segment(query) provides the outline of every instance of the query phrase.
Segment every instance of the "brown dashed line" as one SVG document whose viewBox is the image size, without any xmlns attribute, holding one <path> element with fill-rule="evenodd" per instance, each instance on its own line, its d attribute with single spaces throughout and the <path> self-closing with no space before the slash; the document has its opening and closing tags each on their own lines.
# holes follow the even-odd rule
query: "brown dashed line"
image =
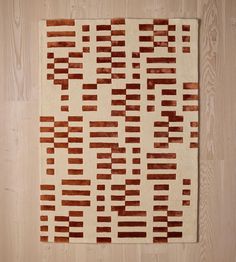
<svg viewBox="0 0 236 262">
<path fill-rule="evenodd" d="M 55 201 L 55 195 L 41 195 L 40 198 L 40 200 L 45 201 Z"/>
<path fill-rule="evenodd" d="M 52 63 L 48 63 L 47 65 L 47 69 L 54 69 L 54 64 Z"/>
<path fill-rule="evenodd" d="M 61 95 L 61 101 L 65 101 L 69 100 L 69 95 Z"/>
<path fill-rule="evenodd" d="M 83 89 L 97 89 L 97 84 L 83 84 Z"/>
<path fill-rule="evenodd" d="M 119 40 L 121 41 L 113 41 L 115 40 L 111 41 L 111 45 L 114 46 L 125 46 L 125 41 Z"/>
<path fill-rule="evenodd" d="M 191 179 L 183 179 L 183 185 L 191 185 Z"/>
<path fill-rule="evenodd" d="M 168 42 L 160 41 L 156 42 L 154 42 L 154 47 L 168 47 Z"/>
<path fill-rule="evenodd" d="M 125 116 L 126 114 L 125 110 L 112 110 L 111 112 L 111 116 Z"/>
<path fill-rule="evenodd" d="M 128 111 L 140 111 L 140 105 L 126 105 L 125 110 Z"/>
<path fill-rule="evenodd" d="M 43 190 L 55 190 L 55 185 L 40 185 L 40 189 Z"/>
<path fill-rule="evenodd" d="M 167 243 L 168 242 L 167 237 L 153 237 L 153 243 Z"/>
<path fill-rule="evenodd" d="M 169 147 L 168 143 L 154 143 L 154 148 L 168 148 Z"/>
<path fill-rule="evenodd" d="M 135 216 L 142 217 L 147 215 L 147 212 L 145 211 L 127 211 L 123 210 L 117 213 L 119 214 L 117 215 L 122 216 Z"/>
<path fill-rule="evenodd" d="M 96 41 L 111 41 L 111 36 L 97 36 L 96 39 Z"/>
<path fill-rule="evenodd" d="M 118 137 L 118 132 L 90 132 L 90 137 Z"/>
<path fill-rule="evenodd" d="M 68 79 L 83 79 L 83 74 L 68 74 Z"/>
<path fill-rule="evenodd" d="M 75 36 L 75 31 L 50 31 L 52 32 L 47 32 L 47 37 L 61 37 L 65 36 L 67 37 L 71 37 Z"/>
<path fill-rule="evenodd" d="M 153 31 L 154 27 L 153 24 L 139 24 L 139 30 L 142 31 Z"/>
<path fill-rule="evenodd" d="M 154 206 L 153 207 L 153 211 L 167 211 L 168 210 L 168 206 L 162 205 L 156 205 Z"/>
<path fill-rule="evenodd" d="M 111 172 L 113 174 L 121 175 L 125 175 L 126 173 L 126 169 L 112 169 Z"/>
<path fill-rule="evenodd" d="M 190 122 L 190 126 L 193 127 L 198 127 L 198 122 L 192 121 L 194 122 Z"/>
<path fill-rule="evenodd" d="M 164 30 L 158 30 L 154 31 L 154 36 L 168 36 L 168 31 Z"/>
<path fill-rule="evenodd" d="M 168 31 L 175 31 L 176 30 L 176 26 L 174 25 L 168 25 Z"/>
<path fill-rule="evenodd" d="M 40 221 L 48 221 L 48 216 L 40 216 Z"/>
<path fill-rule="evenodd" d="M 54 132 L 54 127 L 40 127 L 40 132 Z"/>
<path fill-rule="evenodd" d="M 98 46 L 97 49 L 98 54 L 100 52 L 111 52 L 111 47 L 107 46 Z"/>
<path fill-rule="evenodd" d="M 81 116 L 68 116 L 68 121 L 70 121 L 75 122 L 73 121 L 77 122 L 78 120 L 78 122 L 83 121 L 83 117 Z"/>
<path fill-rule="evenodd" d="M 121 238 L 145 238 L 146 236 L 146 232 L 118 232 L 118 237 Z"/>
<path fill-rule="evenodd" d="M 83 153 L 83 149 L 81 148 L 68 148 L 68 153 L 71 154 L 82 154 Z"/>
<path fill-rule="evenodd" d="M 125 201 L 125 206 L 140 206 L 140 201 Z"/>
<path fill-rule="evenodd" d="M 97 179 L 110 180 L 111 179 L 111 175 L 109 174 L 97 174 Z"/>
<path fill-rule="evenodd" d="M 175 36 L 168 36 L 168 42 L 175 42 Z"/>
<path fill-rule="evenodd" d="M 126 190 L 125 193 L 126 196 L 139 196 L 140 194 L 140 190 Z"/>
<path fill-rule="evenodd" d="M 168 227 L 179 227 L 183 226 L 183 222 L 181 221 L 168 221 L 168 225 L 167 223 Z"/>
<path fill-rule="evenodd" d="M 140 132 L 140 126 L 126 126 L 125 128 L 125 132 Z"/>
<path fill-rule="evenodd" d="M 190 135 L 190 137 L 198 137 L 198 132 L 191 132 Z"/>
<path fill-rule="evenodd" d="M 96 238 L 97 242 L 98 243 L 111 243 L 111 238 L 109 237 L 98 237 Z"/>
<path fill-rule="evenodd" d="M 163 100 L 161 103 L 162 106 L 176 106 L 177 104 L 178 103 L 174 100 Z"/>
<path fill-rule="evenodd" d="M 126 67 L 126 63 L 124 62 L 112 62 L 112 68 L 125 68 Z"/>
<path fill-rule="evenodd" d="M 55 226 L 55 232 L 69 232 L 69 227 L 63 226 Z"/>
<path fill-rule="evenodd" d="M 54 175 L 54 169 L 46 169 L 46 174 L 49 175 Z"/>
<path fill-rule="evenodd" d="M 139 41 L 142 42 L 153 42 L 153 38 L 154 40 L 153 36 L 139 36 Z"/>
<path fill-rule="evenodd" d="M 182 232 L 168 232 L 167 234 L 168 238 L 182 238 Z"/>
<path fill-rule="evenodd" d="M 46 23 L 47 26 L 74 26 L 75 24 L 75 20 L 73 19 L 58 19 L 54 20 L 47 20 Z"/>
<path fill-rule="evenodd" d="M 88 32 L 90 30 L 90 26 L 88 25 L 82 25 L 82 31 L 84 32 Z"/>
<path fill-rule="evenodd" d="M 154 132 L 154 137 L 168 137 L 168 132 Z"/>
<path fill-rule="evenodd" d="M 62 183 L 62 185 L 85 185 L 83 186 L 90 185 L 91 183 L 91 181 L 89 180 L 64 180 L 63 178 Z"/>
<path fill-rule="evenodd" d="M 61 111 L 67 111 L 68 112 L 69 111 L 69 107 L 67 106 L 61 106 Z"/>
<path fill-rule="evenodd" d="M 90 36 L 83 36 L 82 39 L 83 42 L 89 42 L 90 40 Z"/>
<path fill-rule="evenodd" d="M 140 58 L 140 53 L 138 52 L 132 52 L 132 58 Z"/>
<path fill-rule="evenodd" d="M 198 100 L 199 96 L 197 95 L 183 95 L 183 100 Z"/>
<path fill-rule="evenodd" d="M 101 191 L 105 190 L 105 185 L 97 185 L 97 190 L 103 190 Z"/>
<path fill-rule="evenodd" d="M 54 237 L 54 242 L 63 243 L 69 243 L 69 237 Z"/>
<path fill-rule="evenodd" d="M 177 165 L 178 164 L 170 163 L 172 164 L 168 163 L 164 163 L 152 164 L 154 163 L 150 164 L 151 163 L 147 164 L 147 168 L 150 169 L 176 169 Z"/>
<path fill-rule="evenodd" d="M 41 137 L 40 139 L 40 143 L 54 143 L 54 138 Z"/>
<path fill-rule="evenodd" d="M 176 90 L 174 89 L 166 89 L 162 90 L 162 95 L 176 95 Z"/>
<path fill-rule="evenodd" d="M 154 19 L 153 22 L 154 25 L 168 25 L 168 19 Z"/>
<path fill-rule="evenodd" d="M 96 70 L 97 74 L 110 74 L 111 72 L 111 68 L 97 68 Z"/>
<path fill-rule="evenodd" d="M 185 42 L 190 42 L 190 36 L 182 36 L 182 41 Z"/>
<path fill-rule="evenodd" d="M 182 25 L 182 31 L 190 31 L 190 25 Z"/>
<path fill-rule="evenodd" d="M 154 52 L 154 48 L 152 47 L 140 47 L 139 49 L 140 53 L 149 53 L 150 51 L 150 53 Z"/>
<path fill-rule="evenodd" d="M 167 196 L 169 195 L 155 195 L 154 197 L 154 201 L 167 201 L 169 197 Z"/>
<path fill-rule="evenodd" d="M 138 179 L 127 179 L 126 181 L 126 185 L 140 185 L 140 180 Z"/>
<path fill-rule="evenodd" d="M 82 58 L 83 57 L 83 53 L 81 52 L 69 52 L 69 57 L 73 57 Z"/>
<path fill-rule="evenodd" d="M 191 193 L 191 191 L 187 189 L 185 189 L 182 191 L 182 195 L 190 195 Z"/>
<path fill-rule="evenodd" d="M 134 153 L 140 153 L 141 151 L 141 149 L 139 148 L 133 148 L 132 151 Z"/>
<path fill-rule="evenodd" d="M 82 143 L 83 142 L 83 138 L 75 137 L 69 137 L 68 140 L 69 143 Z"/>
<path fill-rule="evenodd" d="M 198 106 L 190 105 L 186 106 L 183 106 L 183 111 L 198 111 Z"/>
<path fill-rule="evenodd" d="M 98 195 L 96 198 L 97 201 L 105 201 L 105 196 L 101 195 Z"/>
<path fill-rule="evenodd" d="M 114 73 L 110 76 L 114 79 L 125 79 L 126 75 L 127 74 L 121 73 Z"/>
<path fill-rule="evenodd" d="M 113 163 L 125 164 L 126 162 L 126 158 L 112 158 L 111 161 Z"/>
<path fill-rule="evenodd" d="M 169 132 L 183 132 L 183 127 L 169 127 Z"/>
<path fill-rule="evenodd" d="M 54 147 L 57 148 L 68 148 L 68 143 L 54 143 Z"/>
<path fill-rule="evenodd" d="M 68 175 L 83 175 L 83 170 L 81 169 L 68 169 Z"/>
<path fill-rule="evenodd" d="M 90 100 L 88 101 L 97 100 L 97 95 L 83 95 L 82 98 L 84 101 Z"/>
<path fill-rule="evenodd" d="M 179 217 L 183 216 L 183 212 L 181 211 L 170 211 L 170 209 L 167 213 L 168 216 L 175 217 Z"/>
<path fill-rule="evenodd" d="M 97 216 L 97 222 L 111 222 L 111 216 Z"/>
<path fill-rule="evenodd" d="M 83 127 L 68 127 L 68 132 L 82 132 L 83 131 Z"/>
<path fill-rule="evenodd" d="M 97 227 L 96 232 L 100 233 L 103 232 L 111 232 L 111 227 Z"/>
<path fill-rule="evenodd" d="M 83 215 L 83 211 L 69 211 L 69 216 L 72 217 L 82 217 Z"/>
<path fill-rule="evenodd" d="M 169 143 L 183 143 L 183 138 L 181 137 L 169 137 L 168 140 Z"/>
<path fill-rule="evenodd" d="M 166 227 L 153 227 L 153 232 L 167 232 L 168 230 L 168 228 Z"/>
<path fill-rule="evenodd" d="M 90 121 L 90 127 L 118 127 L 118 122 L 116 121 Z"/>
<path fill-rule="evenodd" d="M 97 143 L 93 142 L 95 143 L 90 143 L 90 148 L 111 148 L 118 147 L 118 143 Z"/>
<path fill-rule="evenodd" d="M 176 58 L 172 57 L 159 57 L 157 58 L 147 57 L 147 63 L 176 63 Z"/>
<path fill-rule="evenodd" d="M 52 48 L 65 47 L 75 47 L 75 42 L 65 41 L 67 42 L 61 41 L 57 41 L 59 42 L 48 42 L 47 45 L 48 48 Z"/>
<path fill-rule="evenodd" d="M 55 206 L 49 205 L 41 205 L 40 208 L 41 211 L 55 211 Z"/>
<path fill-rule="evenodd" d="M 54 117 L 46 116 L 41 116 L 40 118 L 40 122 L 54 122 Z"/>
<path fill-rule="evenodd" d="M 111 30 L 111 36 L 124 36 L 125 34 L 125 30 Z"/>
<path fill-rule="evenodd" d="M 126 57 L 126 53 L 123 51 L 115 51 L 111 52 L 111 57 Z"/>
<path fill-rule="evenodd" d="M 183 200 L 182 203 L 183 206 L 190 206 L 190 200 Z"/>
<path fill-rule="evenodd" d="M 122 221 L 118 222 L 118 227 L 146 227 L 146 222 L 142 221 Z"/>
<path fill-rule="evenodd" d="M 47 232 L 48 230 L 48 226 L 40 226 L 40 231 L 43 232 Z"/>
<path fill-rule="evenodd" d="M 126 137 L 125 140 L 126 143 L 140 143 L 140 137 Z"/>
<path fill-rule="evenodd" d="M 157 84 L 176 84 L 176 79 L 156 79 L 155 82 Z"/>
<path fill-rule="evenodd" d="M 70 238 L 83 238 L 83 232 L 70 232 L 69 235 Z"/>
<path fill-rule="evenodd" d="M 55 138 L 64 138 L 68 137 L 68 132 L 55 132 L 54 135 Z"/>
<path fill-rule="evenodd" d="M 183 47 L 182 49 L 183 53 L 190 53 L 190 47 Z"/>
<path fill-rule="evenodd" d="M 86 106 L 88 105 L 84 106 L 86 105 L 82 106 L 82 111 L 97 111 L 97 106 Z"/>
<path fill-rule="evenodd" d="M 126 101 L 124 100 L 112 100 L 111 103 L 111 105 L 126 105 Z"/>
<path fill-rule="evenodd" d="M 132 163 L 135 164 L 140 164 L 141 161 L 140 158 L 133 158 Z"/>
<path fill-rule="evenodd" d="M 111 169 L 111 163 L 98 163 L 97 166 L 98 169 Z"/>
<path fill-rule="evenodd" d="M 86 200 L 79 200 L 81 201 L 77 200 L 62 200 L 61 203 L 62 206 L 90 206 L 90 201 Z"/>
<path fill-rule="evenodd" d="M 126 152 L 126 148 L 121 148 L 115 147 L 111 149 L 112 151 L 112 153 L 125 153 Z"/>
<path fill-rule="evenodd" d="M 123 190 L 121 191 L 125 190 L 126 186 L 127 185 L 111 185 L 111 190 Z"/>
<path fill-rule="evenodd" d="M 111 19 L 111 24 L 114 25 L 118 25 L 125 24 L 125 19 L 123 18 L 115 18 Z"/>
<path fill-rule="evenodd" d="M 53 58 L 54 58 L 54 53 L 47 53 L 47 58 L 50 58 L 48 59 Z"/>
<path fill-rule="evenodd" d="M 101 79 L 102 78 L 98 79 L 97 80 L 97 84 L 111 84 L 111 79 L 110 78 L 106 79 L 107 78 Z"/>
<path fill-rule="evenodd" d="M 83 64 L 81 63 L 69 63 L 68 66 L 70 68 L 83 68 Z"/>
<path fill-rule="evenodd" d="M 154 123 L 154 127 L 168 127 L 169 125 L 169 123 L 167 122 L 159 121 L 155 121 Z"/>
<path fill-rule="evenodd" d="M 112 201 L 124 201 L 125 200 L 125 196 L 119 196 L 121 195 L 115 196 L 117 195 L 112 195 L 111 198 Z"/>
<path fill-rule="evenodd" d="M 154 216 L 153 218 L 153 222 L 167 222 L 168 220 L 167 216 Z"/>
<path fill-rule="evenodd" d="M 168 47 L 168 52 L 171 53 L 175 53 L 176 51 L 176 47 Z"/>
<path fill-rule="evenodd" d="M 97 25 L 96 28 L 97 32 L 98 31 L 111 30 L 111 25 Z"/>
<path fill-rule="evenodd" d="M 172 73 L 176 73 L 176 68 L 147 68 L 147 73 L 156 73 L 160 74 L 169 73 L 167 74 Z M 162 90 L 165 91 L 167 90 Z"/>
<path fill-rule="evenodd" d="M 148 174 L 147 177 L 148 180 L 175 180 L 176 178 L 176 174 Z"/>
<path fill-rule="evenodd" d="M 134 94 L 130 95 L 126 95 L 126 100 L 140 100 L 140 95 L 137 95 Z"/>
<path fill-rule="evenodd" d="M 112 95 L 126 95 L 126 89 L 112 89 Z"/>
<path fill-rule="evenodd" d="M 154 190 L 169 190 L 169 185 L 167 184 L 157 184 L 159 185 L 154 185 Z"/>
<path fill-rule="evenodd" d="M 69 217 L 67 216 L 55 216 L 55 221 L 61 221 L 59 222 L 64 221 L 69 221 Z"/>
<path fill-rule="evenodd" d="M 100 159 L 107 159 L 111 158 L 111 153 L 97 153 L 97 158 Z"/>
<path fill-rule="evenodd" d="M 68 58 L 55 58 L 54 61 L 54 63 L 68 63 Z"/>
</svg>

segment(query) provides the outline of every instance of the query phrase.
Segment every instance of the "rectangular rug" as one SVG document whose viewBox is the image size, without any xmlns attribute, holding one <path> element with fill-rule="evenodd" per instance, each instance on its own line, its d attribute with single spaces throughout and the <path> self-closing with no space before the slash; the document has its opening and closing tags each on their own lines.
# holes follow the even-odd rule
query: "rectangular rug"
<svg viewBox="0 0 236 262">
<path fill-rule="evenodd" d="M 91 243 L 150 243 L 193 242 L 197 240 L 198 161 L 198 21 L 194 19 L 117 19 L 83 20 L 64 19 L 40 21 L 40 84 L 41 88 L 40 127 L 41 156 L 40 161 L 41 190 L 40 197 L 40 233 L 41 241 L 48 242 Z"/>
</svg>

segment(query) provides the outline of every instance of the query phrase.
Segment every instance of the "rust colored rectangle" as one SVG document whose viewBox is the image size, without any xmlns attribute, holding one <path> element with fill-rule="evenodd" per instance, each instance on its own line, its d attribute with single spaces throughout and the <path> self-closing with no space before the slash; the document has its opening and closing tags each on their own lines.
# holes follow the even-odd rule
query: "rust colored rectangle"
<svg viewBox="0 0 236 262">
<path fill-rule="evenodd" d="M 47 20 L 46 23 L 47 26 L 74 26 L 75 24 L 75 20 L 73 19 L 56 19 L 52 20 Z"/>
<path fill-rule="evenodd" d="M 139 30 L 142 31 L 153 31 L 154 27 L 153 24 L 139 24 Z"/>
<path fill-rule="evenodd" d="M 111 222 L 111 216 L 97 216 L 97 222 Z"/>
<path fill-rule="evenodd" d="M 75 31 L 48 31 L 47 33 L 47 37 L 74 37 L 75 35 Z"/>
<path fill-rule="evenodd" d="M 91 142 L 89 145 L 90 148 L 111 148 L 118 147 L 118 143 L 107 143 L 103 142 L 105 143 L 101 142 Z"/>
<path fill-rule="evenodd" d="M 146 227 L 146 224 L 148 224 L 144 221 L 119 221 L 118 224 L 119 227 Z"/>
<path fill-rule="evenodd" d="M 104 31 L 111 30 L 111 25 L 97 25 L 96 28 L 97 31 Z"/>
<path fill-rule="evenodd" d="M 97 95 L 83 95 L 82 98 L 84 101 L 90 101 L 97 100 Z"/>
<path fill-rule="evenodd" d="M 183 111 L 198 111 L 198 109 L 199 109 L 197 105 L 185 105 L 187 106 L 183 106 Z"/>
<path fill-rule="evenodd" d="M 176 174 L 148 174 L 147 177 L 148 180 L 175 180 L 176 178 Z"/>
<path fill-rule="evenodd" d="M 125 30 L 112 30 L 111 32 L 111 36 L 124 36 L 125 34 Z"/>
<path fill-rule="evenodd" d="M 97 106 L 91 105 L 87 105 L 85 106 L 86 105 L 82 106 L 82 111 L 97 111 Z"/>
<path fill-rule="evenodd" d="M 167 213 L 168 216 L 175 217 L 182 217 L 183 215 L 183 211 L 170 211 L 170 209 Z"/>
<path fill-rule="evenodd" d="M 68 169 L 68 175 L 83 175 L 83 169 Z"/>
<path fill-rule="evenodd" d="M 140 143 L 140 137 L 126 137 L 125 140 L 126 143 Z"/>
<path fill-rule="evenodd" d="M 125 132 L 140 132 L 140 126 L 126 126 L 125 128 Z"/>
<path fill-rule="evenodd" d="M 153 211 L 167 211 L 168 210 L 168 206 L 166 205 L 154 205 L 153 207 Z"/>
<path fill-rule="evenodd" d="M 111 227 L 97 227 L 96 232 L 100 233 L 111 232 Z"/>
<path fill-rule="evenodd" d="M 55 216 L 55 221 L 62 222 L 69 221 L 69 217 L 67 216 Z"/>
<path fill-rule="evenodd" d="M 69 232 L 69 227 L 63 226 L 55 226 L 55 232 Z"/>
<path fill-rule="evenodd" d="M 41 195 L 40 198 L 40 200 L 45 201 L 55 201 L 55 195 Z"/>
<path fill-rule="evenodd" d="M 111 243 L 111 238 L 109 237 L 97 237 L 96 239 L 97 243 Z"/>
<path fill-rule="evenodd" d="M 90 191 L 88 190 L 62 190 L 62 195 L 77 196 L 88 196 L 90 195 Z"/>
<path fill-rule="evenodd" d="M 145 238 L 147 234 L 145 233 L 147 232 L 118 232 L 118 238 Z"/>
<path fill-rule="evenodd" d="M 75 47 L 75 42 L 71 41 L 59 41 L 57 42 L 48 42 L 47 45 L 48 48 L 53 48 L 68 47 Z"/>
<path fill-rule="evenodd" d="M 169 185 L 167 184 L 157 184 L 159 185 L 154 185 L 154 190 L 157 190 L 159 191 L 162 190 L 160 191 L 165 190 L 169 190 Z"/>
<path fill-rule="evenodd" d="M 131 216 L 144 217 L 148 214 L 147 213 L 146 211 L 129 211 L 121 210 L 123 211 L 119 211 L 118 214 L 120 216 Z"/>
<path fill-rule="evenodd" d="M 61 203 L 62 206 L 90 206 L 90 201 L 86 200 L 62 200 Z"/>
<path fill-rule="evenodd" d="M 41 211 L 55 211 L 55 206 L 53 205 L 41 205 L 40 208 Z"/>
<path fill-rule="evenodd" d="M 175 159 L 176 157 L 176 153 L 147 153 L 147 158 L 156 158 L 161 159 L 159 158 L 170 159 Z"/>
<path fill-rule="evenodd" d="M 176 63 L 176 58 L 174 57 L 159 57 L 157 58 L 147 57 L 147 63 Z"/>
<path fill-rule="evenodd" d="M 62 179 L 62 185 L 80 185 L 87 186 L 91 184 L 91 181 L 89 180 L 80 180 L 76 179 L 78 180 L 66 179 Z"/>
<path fill-rule="evenodd" d="M 158 163 L 150 164 L 151 163 L 147 164 L 147 168 L 150 169 L 176 169 L 177 165 L 178 164 L 172 163 L 160 163 L 156 164 Z"/>
<path fill-rule="evenodd" d="M 63 243 L 69 243 L 69 237 L 54 237 L 54 242 Z"/>
<path fill-rule="evenodd" d="M 69 211 L 69 216 L 72 217 L 83 217 L 83 211 Z"/>
</svg>

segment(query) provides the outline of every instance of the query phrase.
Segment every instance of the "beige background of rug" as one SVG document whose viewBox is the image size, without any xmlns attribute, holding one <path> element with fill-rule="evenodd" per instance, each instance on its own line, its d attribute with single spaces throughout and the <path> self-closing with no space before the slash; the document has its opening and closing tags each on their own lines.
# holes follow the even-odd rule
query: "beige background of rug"
<svg viewBox="0 0 236 262">
<path fill-rule="evenodd" d="M 236 36 L 235 32 L 236 4 L 233 0 L 226 1 L 216 0 L 178 0 L 160 1 L 150 0 L 140 1 L 138 6 L 136 1 L 86 1 L 69 1 L 59 0 L 35 1 L 24 0 L 20 1 L 2 1 L 0 5 L 1 16 L 0 20 L 1 44 L 0 54 L 1 60 L 0 69 L 1 77 L 0 81 L 1 113 L 1 163 L 0 192 L 1 196 L 0 255 L 1 260 L 9 262 L 22 261 L 106 261 L 190 261 L 235 261 L 235 242 L 236 216 L 234 209 L 236 196 L 235 173 L 235 123 L 234 118 L 236 94 L 234 90 L 234 83 L 236 79 L 235 70 Z M 151 245 L 79 245 L 60 245 L 38 243 L 38 229 L 39 223 L 35 223 L 39 217 L 38 200 L 39 191 L 38 162 L 38 59 L 38 23 L 40 19 L 61 17 L 84 18 L 125 16 L 132 17 L 197 17 L 201 19 L 200 36 L 200 59 L 201 111 L 200 194 L 200 217 L 199 243 L 193 244 Z"/>
</svg>

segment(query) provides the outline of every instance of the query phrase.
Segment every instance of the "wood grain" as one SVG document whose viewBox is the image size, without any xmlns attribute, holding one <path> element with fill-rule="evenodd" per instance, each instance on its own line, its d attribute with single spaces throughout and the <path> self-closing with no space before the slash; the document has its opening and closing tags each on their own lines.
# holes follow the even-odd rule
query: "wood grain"
<svg viewBox="0 0 236 262">
<path fill-rule="evenodd" d="M 32 0 L 10 0 L 0 2 L 0 116 L 1 122 L 0 135 L 1 165 L 0 188 L 0 215 L 1 219 L 0 228 L 0 261 L 9 262 L 46 262 L 85 261 L 89 262 L 102 261 L 126 262 L 130 261 L 167 262 L 231 262 L 236 261 L 236 181 L 235 177 L 236 163 L 236 113 L 236 86 L 236 4 L 235 0 L 124 0 L 46 0 L 42 1 Z M 38 20 L 48 18 L 102 18 L 104 17 L 196 17 L 200 19 L 200 84 L 201 88 L 200 171 L 199 242 L 192 244 L 150 245 L 86 245 L 44 244 L 39 242 L 39 184 L 38 161 L 39 157 L 38 128 L 38 101 L 39 97 L 38 72 Z"/>
</svg>

